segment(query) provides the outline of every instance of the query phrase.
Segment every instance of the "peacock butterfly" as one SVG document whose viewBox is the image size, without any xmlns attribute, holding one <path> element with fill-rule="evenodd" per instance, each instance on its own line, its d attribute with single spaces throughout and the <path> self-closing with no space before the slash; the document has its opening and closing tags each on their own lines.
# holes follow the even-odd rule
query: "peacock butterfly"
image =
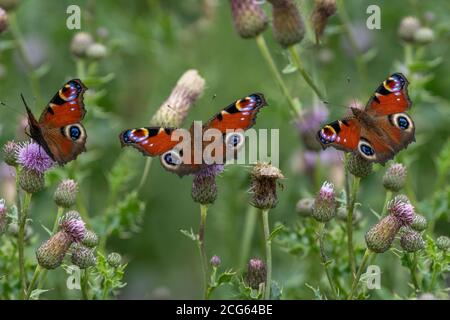
<svg viewBox="0 0 450 320">
<path fill-rule="evenodd" d="M 187 141 L 188 147 L 189 155 L 183 154 L 184 149 L 180 147 L 186 137 L 184 136 L 181 140 L 175 136 L 179 131 L 174 128 L 152 127 L 145 127 L 125 130 L 120 133 L 119 137 L 122 147 L 127 146 L 131 146 L 137 149 L 147 156 L 159 156 L 162 164 L 164 168 L 181 176 L 197 173 L 205 167 L 214 163 L 211 159 L 203 158 L 196 162 L 194 149 L 199 142 L 195 135 L 195 121 L 187 133 L 188 137 L 195 137 Z M 254 93 L 236 101 L 229 105 L 216 115 L 200 128 L 201 132 L 204 137 L 213 129 L 220 134 L 220 140 L 211 139 L 210 141 L 203 139 L 200 143 L 201 150 L 205 150 L 214 143 L 219 143 L 220 148 L 214 150 L 213 155 L 214 159 L 219 159 L 225 162 L 232 157 L 236 157 L 237 151 L 243 146 L 245 139 L 243 132 L 254 125 L 257 114 L 261 108 L 267 105 L 264 95 L 259 93 Z"/>
<path fill-rule="evenodd" d="M 413 121 L 409 115 L 405 113 L 411 106 L 411 102 L 409 98 L 407 89 L 408 85 L 408 81 L 404 75 L 400 73 L 394 73 L 381 83 L 372 96 L 364 109 L 354 108 L 350 108 L 354 116 L 341 120 L 335 121 L 324 126 L 317 134 L 318 140 L 324 149 L 330 146 L 348 152 L 357 152 L 365 159 L 369 161 L 384 164 L 391 159 L 401 150 L 407 147 L 411 142 L 415 141 L 415 126 Z"/>
<path fill-rule="evenodd" d="M 54 96 L 50 101 L 42 113 L 38 122 L 24 101 L 28 117 L 29 131 L 29 136 L 44 149 L 47 154 L 55 161 L 62 165 L 75 159 L 81 153 L 85 151 L 85 145 L 87 137 L 86 131 L 80 122 L 84 117 L 86 112 L 83 101 L 83 95 L 87 88 L 79 79 L 74 79 L 67 82 Z"/>
</svg>

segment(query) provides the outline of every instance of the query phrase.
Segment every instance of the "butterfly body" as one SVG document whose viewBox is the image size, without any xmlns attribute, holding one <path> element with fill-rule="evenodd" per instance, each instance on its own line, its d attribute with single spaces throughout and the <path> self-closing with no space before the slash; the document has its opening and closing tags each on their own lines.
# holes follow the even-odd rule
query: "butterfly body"
<svg viewBox="0 0 450 320">
<path fill-rule="evenodd" d="M 79 79 L 74 79 L 69 81 L 56 93 L 42 113 L 38 121 L 34 116 L 28 106 L 25 106 L 27 111 L 30 137 L 43 148 L 48 155 L 55 161 L 62 165 L 75 159 L 81 153 L 85 151 L 85 145 L 87 137 L 86 131 L 80 122 L 84 117 L 86 112 L 84 108 L 83 95 L 87 89 Z"/>
<path fill-rule="evenodd" d="M 258 111 L 267 104 L 263 95 L 259 93 L 255 93 L 234 102 L 226 107 L 203 125 L 197 125 L 196 121 L 188 130 L 178 130 L 174 128 L 154 127 L 145 127 L 125 130 L 119 136 L 122 146 L 131 146 L 137 149 L 147 156 L 159 156 L 164 168 L 181 176 L 197 173 L 210 165 L 224 163 L 237 155 L 237 151 L 241 148 L 245 140 L 243 132 L 254 125 Z M 204 151 L 210 149 L 211 153 Z"/>
<path fill-rule="evenodd" d="M 319 143 L 325 148 L 332 146 L 340 150 L 358 153 L 364 158 L 369 161 L 383 164 L 394 157 L 396 153 L 405 148 L 412 142 L 415 141 L 415 126 L 413 120 L 405 111 L 409 109 L 411 105 L 407 90 L 408 82 L 404 76 L 400 73 L 396 73 L 387 78 L 377 89 L 369 101 L 364 109 L 355 108 L 351 108 L 353 116 L 327 124 L 317 134 Z"/>
</svg>

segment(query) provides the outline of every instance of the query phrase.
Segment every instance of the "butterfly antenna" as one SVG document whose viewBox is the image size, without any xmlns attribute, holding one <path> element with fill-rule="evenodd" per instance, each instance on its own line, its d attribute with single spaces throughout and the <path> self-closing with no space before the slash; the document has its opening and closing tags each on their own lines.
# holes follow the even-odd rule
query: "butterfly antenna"
<svg viewBox="0 0 450 320">
<path fill-rule="evenodd" d="M 20 95 L 26 109 L 28 113 L 31 113 L 31 111 L 22 93 Z"/>
<path fill-rule="evenodd" d="M 2 101 L 0 101 L 0 105 L 1 105 L 18 114 L 23 116 L 25 115 L 21 112 L 10 106 Z"/>
</svg>

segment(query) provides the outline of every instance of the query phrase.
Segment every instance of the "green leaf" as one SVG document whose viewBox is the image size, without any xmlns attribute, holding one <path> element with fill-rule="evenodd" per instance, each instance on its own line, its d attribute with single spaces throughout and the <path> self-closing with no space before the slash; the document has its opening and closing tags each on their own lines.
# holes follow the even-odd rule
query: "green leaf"
<svg viewBox="0 0 450 320">
<path fill-rule="evenodd" d="M 31 292 L 30 297 L 30 299 L 33 300 L 38 300 L 41 294 L 45 293 L 46 292 L 51 291 L 48 289 L 35 289 Z"/>
<path fill-rule="evenodd" d="M 231 270 L 229 270 L 222 273 L 218 276 L 217 284 L 219 284 L 216 286 L 219 286 L 226 283 L 230 283 L 233 278 L 233 276 L 237 273 Z"/>
<path fill-rule="evenodd" d="M 283 232 L 284 227 L 285 226 L 281 224 L 275 227 L 275 228 L 270 234 L 268 238 L 269 241 L 272 241 L 282 230 Z"/>
<path fill-rule="evenodd" d="M 293 73 L 297 71 L 297 67 L 291 62 L 283 68 L 282 73 L 284 74 L 288 74 Z"/>
<path fill-rule="evenodd" d="M 181 229 L 180 228 L 180 232 L 191 240 L 194 241 L 198 241 L 198 235 L 194 233 L 192 229 L 189 231 Z"/>
</svg>

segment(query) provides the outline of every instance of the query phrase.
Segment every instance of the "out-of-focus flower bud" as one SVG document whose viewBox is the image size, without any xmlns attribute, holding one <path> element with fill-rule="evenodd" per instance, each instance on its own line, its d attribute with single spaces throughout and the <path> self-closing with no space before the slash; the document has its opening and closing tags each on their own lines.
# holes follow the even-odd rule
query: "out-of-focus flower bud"
<svg viewBox="0 0 450 320">
<path fill-rule="evenodd" d="M 297 7 L 293 0 L 268 0 L 272 5 L 273 27 L 274 39 L 284 48 L 300 43 L 304 37 L 305 31 L 304 23 Z"/>
<path fill-rule="evenodd" d="M 420 20 L 415 17 L 409 16 L 402 19 L 398 30 L 398 34 L 400 38 L 406 42 L 413 42 L 414 40 L 414 36 L 421 26 Z"/>
<path fill-rule="evenodd" d="M 258 1 L 250 0 L 230 0 L 233 21 L 236 30 L 242 38 L 254 38 L 265 30 L 268 24 L 268 20 Z"/>
<path fill-rule="evenodd" d="M 61 182 L 58 186 L 54 194 L 54 200 L 56 204 L 60 207 L 65 208 L 69 208 L 75 204 L 77 192 L 78 192 L 78 186 L 76 182 L 74 180 L 70 179 L 66 179 Z"/>
<path fill-rule="evenodd" d="M 383 186 L 388 190 L 395 192 L 397 192 L 403 188 L 406 182 L 407 171 L 406 167 L 402 164 L 398 163 L 393 163 L 395 164 L 390 165 L 388 169 L 386 171 L 384 176 L 383 177 Z"/>
</svg>

